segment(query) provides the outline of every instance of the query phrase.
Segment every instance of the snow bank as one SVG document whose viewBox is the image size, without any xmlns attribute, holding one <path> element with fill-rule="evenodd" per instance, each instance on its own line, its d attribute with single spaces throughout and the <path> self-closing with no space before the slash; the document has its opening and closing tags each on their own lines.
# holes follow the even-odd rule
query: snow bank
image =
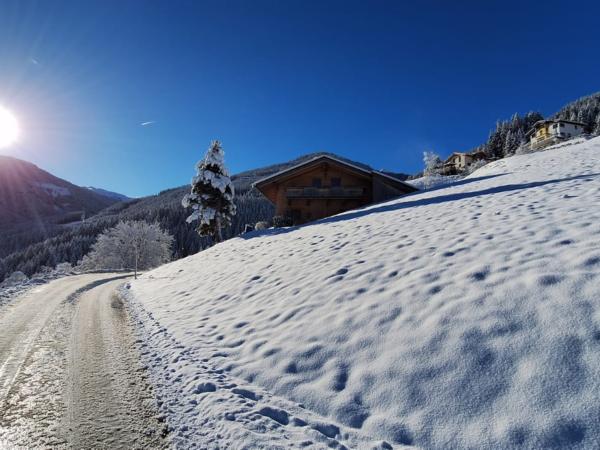
<svg viewBox="0 0 600 450">
<path fill-rule="evenodd" d="M 412 445 L 428 448 L 596 448 L 600 439 L 600 137 L 580 144 L 496 161 L 452 185 L 346 213 L 301 227 L 252 233 L 149 272 L 131 285 L 132 304 L 148 337 L 143 343 L 167 420 L 178 445 L 229 448 L 248 446 L 331 446 L 361 448 Z"/>
</svg>

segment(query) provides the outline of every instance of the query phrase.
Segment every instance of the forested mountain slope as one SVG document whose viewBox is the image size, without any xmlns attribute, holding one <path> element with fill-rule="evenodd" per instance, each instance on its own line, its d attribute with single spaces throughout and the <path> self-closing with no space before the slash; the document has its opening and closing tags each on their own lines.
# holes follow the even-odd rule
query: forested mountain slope
<svg viewBox="0 0 600 450">
<path fill-rule="evenodd" d="M 118 200 L 72 184 L 49 173 L 28 162 L 14 158 L 0 155 L 0 232 L 10 228 L 26 227 L 33 231 L 43 229 L 54 223 L 79 219 L 83 213 L 89 216 L 118 201 Z"/>
</svg>

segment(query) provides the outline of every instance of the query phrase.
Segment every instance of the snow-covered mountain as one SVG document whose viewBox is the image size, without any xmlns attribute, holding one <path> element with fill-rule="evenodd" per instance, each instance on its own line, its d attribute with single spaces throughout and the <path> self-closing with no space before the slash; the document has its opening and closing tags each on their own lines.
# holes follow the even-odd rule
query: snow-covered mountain
<svg viewBox="0 0 600 450">
<path fill-rule="evenodd" d="M 428 190 L 296 228 L 271 230 L 233 239 L 145 274 L 127 290 L 144 339 L 143 353 L 157 387 L 156 391 L 176 444 L 185 449 L 194 443 L 203 448 L 325 448 L 398 448 L 404 445 L 435 449 L 462 448 L 596 448 L 600 439 L 600 200 L 600 137 L 496 161 L 453 185 Z"/>
<path fill-rule="evenodd" d="M 75 185 L 53 175 L 28 162 L 11 157 L 0 155 L 0 230 L 5 230 L 10 227 L 18 227 L 23 230 L 34 231 L 45 228 L 48 224 L 63 221 L 73 220 L 79 217 L 84 212 L 89 216 L 114 203 L 119 200 L 105 196 Z"/>
<path fill-rule="evenodd" d="M 111 199 L 118 201 L 126 201 L 131 200 L 131 198 L 123 194 L 99 188 L 88 186 L 87 189 L 98 194 L 108 198 Z"/>
</svg>

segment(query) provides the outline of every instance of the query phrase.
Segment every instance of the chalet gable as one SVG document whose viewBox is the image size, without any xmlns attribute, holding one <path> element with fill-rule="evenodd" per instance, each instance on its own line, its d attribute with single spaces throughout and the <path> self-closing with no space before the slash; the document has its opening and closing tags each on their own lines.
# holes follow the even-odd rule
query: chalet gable
<svg viewBox="0 0 600 450">
<path fill-rule="evenodd" d="M 416 191 L 415 187 L 389 174 L 373 170 L 368 167 L 355 164 L 327 155 L 321 155 L 262 179 L 252 184 L 276 206 L 276 215 L 291 218 L 293 223 L 297 224 L 333 215 L 373 203 L 386 200 Z"/>
</svg>

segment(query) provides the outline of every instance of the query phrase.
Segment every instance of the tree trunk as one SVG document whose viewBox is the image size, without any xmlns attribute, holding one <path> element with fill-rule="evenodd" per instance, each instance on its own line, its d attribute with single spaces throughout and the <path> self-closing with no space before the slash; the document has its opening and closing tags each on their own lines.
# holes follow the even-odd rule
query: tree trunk
<svg viewBox="0 0 600 450">
<path fill-rule="evenodd" d="M 218 243 L 222 242 L 223 238 L 222 237 L 221 222 L 221 218 L 220 214 L 216 214 L 216 222 L 215 239 L 216 243 Z"/>
<path fill-rule="evenodd" d="M 135 250 L 135 257 L 134 278 L 136 281 L 137 277 L 138 259 L 138 250 L 136 245 Z"/>
</svg>

